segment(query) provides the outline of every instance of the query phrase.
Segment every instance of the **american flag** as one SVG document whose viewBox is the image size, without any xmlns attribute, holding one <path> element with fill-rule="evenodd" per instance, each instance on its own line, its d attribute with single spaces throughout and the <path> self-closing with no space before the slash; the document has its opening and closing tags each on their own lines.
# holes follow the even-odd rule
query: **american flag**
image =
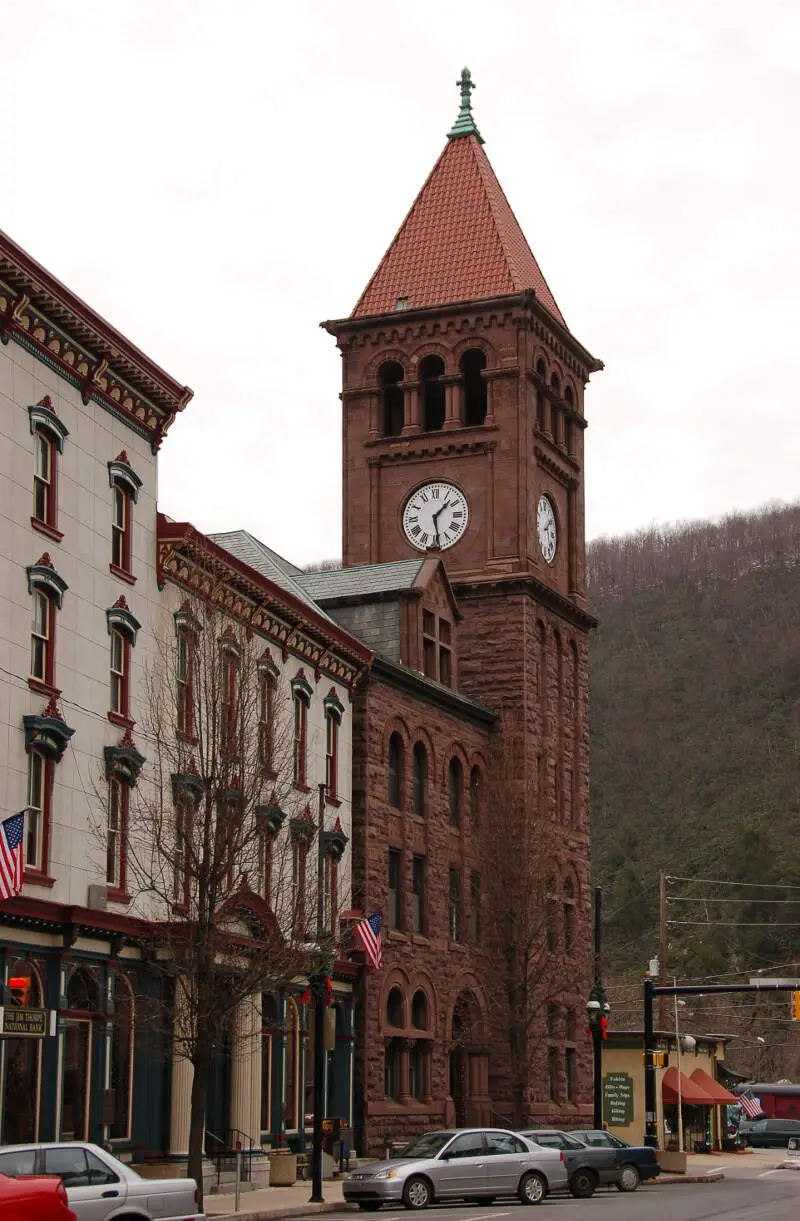
<svg viewBox="0 0 800 1221">
<path fill-rule="evenodd" d="M 23 811 L 0 822 L 0 900 L 10 898 L 20 893 L 23 879 L 23 842 L 25 813 Z"/>
<path fill-rule="evenodd" d="M 749 1118 L 755 1119 L 764 1114 L 764 1112 L 759 1100 L 753 1096 L 752 1091 L 748 1091 L 739 1095 L 739 1104 Z"/>
<path fill-rule="evenodd" d="M 358 921 L 353 925 L 353 929 L 364 949 L 371 966 L 376 970 L 382 967 L 382 950 L 381 919 L 380 914 L 376 912 L 368 917 Z"/>
</svg>

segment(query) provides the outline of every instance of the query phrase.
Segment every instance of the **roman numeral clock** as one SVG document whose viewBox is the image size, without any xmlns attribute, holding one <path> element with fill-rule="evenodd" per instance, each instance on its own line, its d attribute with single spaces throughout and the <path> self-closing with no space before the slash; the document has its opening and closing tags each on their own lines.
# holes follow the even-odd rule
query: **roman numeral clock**
<svg viewBox="0 0 800 1221">
<path fill-rule="evenodd" d="M 429 482 L 416 489 L 408 498 L 403 513 L 403 528 L 407 539 L 416 549 L 425 550 L 434 546 L 443 549 L 453 546 L 463 535 L 468 525 L 469 511 L 466 498 L 459 488 L 449 483 L 441 482 Z"/>
</svg>

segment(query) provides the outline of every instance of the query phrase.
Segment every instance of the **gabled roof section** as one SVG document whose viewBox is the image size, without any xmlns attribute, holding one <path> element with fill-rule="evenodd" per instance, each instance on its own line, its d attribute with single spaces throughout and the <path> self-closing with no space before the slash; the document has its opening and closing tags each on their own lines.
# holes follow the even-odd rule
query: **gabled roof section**
<svg viewBox="0 0 800 1221">
<path fill-rule="evenodd" d="M 420 558 L 411 560 L 301 573 L 299 579 L 305 591 L 319 604 L 341 599 L 366 600 L 388 594 L 406 592 L 413 588 L 426 561 Z"/>
<path fill-rule="evenodd" d="M 209 538 L 232 555 L 262 574 L 281 588 L 298 598 L 324 615 L 299 578 L 304 578 L 307 574 L 267 546 L 246 530 L 238 530 L 227 532 L 209 534 Z"/>
<path fill-rule="evenodd" d="M 355 318 L 497 297 L 530 290 L 562 326 L 567 326 L 482 146 L 483 142 L 470 112 L 469 91 L 474 87 L 465 68 L 461 81 L 462 107 L 444 149 L 391 244 L 356 305 L 351 317 Z"/>
</svg>

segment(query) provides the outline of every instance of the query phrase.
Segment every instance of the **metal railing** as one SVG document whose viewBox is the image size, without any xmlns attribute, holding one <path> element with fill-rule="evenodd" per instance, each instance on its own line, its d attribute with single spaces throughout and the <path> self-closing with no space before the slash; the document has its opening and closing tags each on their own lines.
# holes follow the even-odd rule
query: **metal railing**
<svg viewBox="0 0 800 1221">
<path fill-rule="evenodd" d="M 206 1129 L 205 1136 L 205 1154 L 215 1167 L 216 1183 L 219 1187 L 223 1171 L 236 1171 L 237 1143 L 241 1146 L 242 1161 L 241 1168 L 241 1178 L 243 1182 L 252 1180 L 252 1159 L 255 1152 L 251 1136 L 234 1127 L 221 1135 Z"/>
</svg>

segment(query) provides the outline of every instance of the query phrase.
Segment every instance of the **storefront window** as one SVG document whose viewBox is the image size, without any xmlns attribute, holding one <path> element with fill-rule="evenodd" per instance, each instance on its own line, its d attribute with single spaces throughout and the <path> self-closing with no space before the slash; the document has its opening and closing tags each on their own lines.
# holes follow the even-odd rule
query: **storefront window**
<svg viewBox="0 0 800 1221">
<path fill-rule="evenodd" d="M 67 1016 L 65 1022 L 60 1140 L 88 1140 L 89 1106 L 92 1080 L 92 1021 L 88 1015 L 98 1011 L 98 991 L 96 983 L 86 969 L 77 969 L 70 978 L 67 990 Z"/>
<path fill-rule="evenodd" d="M 41 1040 L 32 1038 L 2 1039 L 5 1063 L 5 1088 L 2 1105 L 2 1144 L 27 1143 L 38 1138 L 38 1100 L 40 1073 Z M 13 1006 L 37 1008 L 42 1006 L 42 992 L 38 975 L 30 965 L 17 963 L 13 967 L 7 981 Z"/>
<path fill-rule="evenodd" d="M 111 1071 L 111 1086 L 114 1092 L 114 1119 L 110 1132 L 111 1138 L 122 1139 L 130 1138 L 130 1119 L 132 1099 L 132 1072 L 134 1028 L 134 1002 L 130 984 L 126 976 L 118 975 L 115 984 L 115 1016 L 113 1034 Z"/>
</svg>

